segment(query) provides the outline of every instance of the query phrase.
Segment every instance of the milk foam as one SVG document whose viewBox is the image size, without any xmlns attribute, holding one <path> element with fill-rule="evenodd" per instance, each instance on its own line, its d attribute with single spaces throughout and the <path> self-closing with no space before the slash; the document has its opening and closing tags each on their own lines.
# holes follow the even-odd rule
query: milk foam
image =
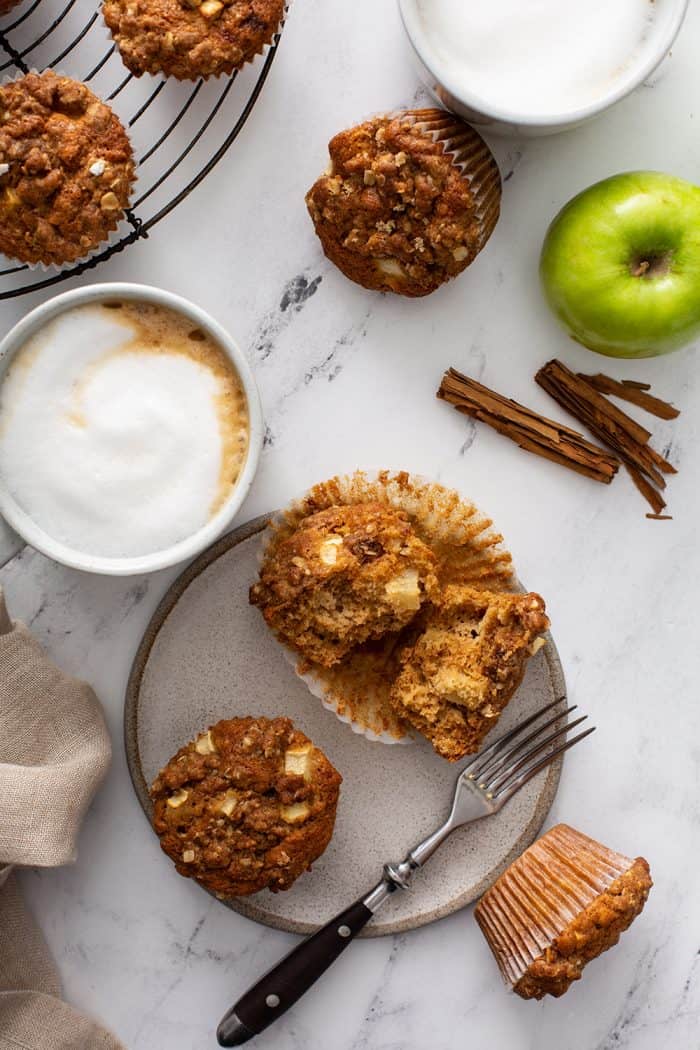
<svg viewBox="0 0 700 1050">
<path fill-rule="evenodd" d="M 247 407 L 238 377 L 223 351 L 197 331 L 191 338 L 192 323 L 165 309 L 125 303 L 120 310 L 96 304 L 68 310 L 45 327 L 18 352 L 0 389 L 0 474 L 17 503 L 49 536 L 81 552 L 106 557 L 140 556 L 160 551 L 193 534 L 207 522 L 233 488 L 244 461 L 248 442 Z"/>
<path fill-rule="evenodd" d="M 607 93 L 639 51 L 653 16 L 653 0 L 486 0 L 485 4 L 466 0 L 418 0 L 418 9 L 424 31 L 450 82 L 501 109 L 534 116 L 571 111 L 591 104 Z"/>
</svg>

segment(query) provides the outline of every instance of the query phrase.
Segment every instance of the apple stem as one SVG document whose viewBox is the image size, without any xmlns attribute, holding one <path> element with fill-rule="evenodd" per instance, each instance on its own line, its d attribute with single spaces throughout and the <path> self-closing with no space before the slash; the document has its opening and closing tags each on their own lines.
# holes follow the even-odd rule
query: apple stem
<svg viewBox="0 0 700 1050">
<path fill-rule="evenodd" d="M 673 255 L 672 251 L 666 251 L 656 254 L 651 253 L 646 257 L 638 257 L 630 262 L 630 272 L 632 276 L 640 278 L 656 278 L 663 277 L 669 274 L 672 265 Z"/>
</svg>

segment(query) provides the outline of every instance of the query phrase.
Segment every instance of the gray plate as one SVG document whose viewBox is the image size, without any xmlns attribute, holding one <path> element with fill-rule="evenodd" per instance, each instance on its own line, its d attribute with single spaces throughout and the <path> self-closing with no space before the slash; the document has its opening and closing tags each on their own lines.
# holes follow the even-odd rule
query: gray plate
<svg viewBox="0 0 700 1050">
<path fill-rule="evenodd" d="M 245 715 L 289 716 L 327 755 L 344 777 L 334 837 L 324 856 L 287 893 L 267 893 L 224 903 L 247 917 L 285 931 L 311 933 L 378 881 L 384 861 L 397 860 L 447 814 L 457 769 L 438 757 L 424 741 L 411 746 L 390 746 L 358 736 L 323 707 L 296 676 L 256 610 L 248 605 L 248 588 L 256 576 L 260 534 L 268 519 L 262 516 L 222 538 L 183 572 L 159 605 L 136 654 L 126 693 L 125 738 L 128 764 L 136 793 L 149 821 L 152 813 L 147 786 L 182 744 L 219 719 Z M 479 897 L 536 836 L 556 794 L 561 768 L 560 760 L 541 773 L 496 816 L 456 832 L 406 894 L 395 895 L 364 933 L 369 937 L 410 930 L 448 915 Z M 531 660 L 524 681 L 500 721 L 496 735 L 558 697 L 565 698 L 564 677 L 553 640 L 549 636 L 543 649 Z"/>
</svg>

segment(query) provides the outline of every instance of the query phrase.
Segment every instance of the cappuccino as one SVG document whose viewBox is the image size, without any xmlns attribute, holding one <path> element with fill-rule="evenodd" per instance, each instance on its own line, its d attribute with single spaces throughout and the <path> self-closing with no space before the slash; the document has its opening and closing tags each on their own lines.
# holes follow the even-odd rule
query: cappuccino
<svg viewBox="0 0 700 1050">
<path fill-rule="evenodd" d="M 245 463 L 249 439 L 248 405 L 240 379 L 227 354 L 211 337 L 183 315 L 166 308 L 136 301 L 79 306 L 65 311 L 36 333 L 15 355 L 0 387 L 0 476 L 13 499 L 50 538 L 82 553 L 111 558 L 137 557 L 161 551 L 194 534 L 216 514 L 232 492 Z"/>
<path fill-rule="evenodd" d="M 460 0 L 418 0 L 418 9 L 424 33 L 446 76 L 458 94 L 461 90 L 509 113 L 545 116 L 551 112 L 575 111 L 595 102 L 610 91 L 616 80 L 620 80 L 643 46 L 654 15 L 654 0 L 489 0 L 484 4 Z"/>
</svg>

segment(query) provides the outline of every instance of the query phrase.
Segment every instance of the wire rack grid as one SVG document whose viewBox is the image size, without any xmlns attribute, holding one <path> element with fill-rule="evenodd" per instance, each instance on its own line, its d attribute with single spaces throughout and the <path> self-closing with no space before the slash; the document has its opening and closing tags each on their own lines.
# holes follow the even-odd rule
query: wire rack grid
<svg viewBox="0 0 700 1050">
<path fill-rule="evenodd" d="M 261 56 L 232 76 L 180 83 L 172 78 L 147 76 L 137 78 L 125 68 L 103 22 L 100 7 L 77 0 L 67 0 L 58 11 L 51 0 L 27 0 L 0 19 L 0 81 L 33 70 L 53 69 L 84 82 L 117 112 L 132 139 L 137 178 L 130 208 L 108 244 L 85 260 L 54 272 L 17 263 L 0 256 L 0 301 L 57 284 L 98 265 L 145 236 L 202 182 L 239 136 L 261 92 L 280 43 L 281 30 Z"/>
</svg>

